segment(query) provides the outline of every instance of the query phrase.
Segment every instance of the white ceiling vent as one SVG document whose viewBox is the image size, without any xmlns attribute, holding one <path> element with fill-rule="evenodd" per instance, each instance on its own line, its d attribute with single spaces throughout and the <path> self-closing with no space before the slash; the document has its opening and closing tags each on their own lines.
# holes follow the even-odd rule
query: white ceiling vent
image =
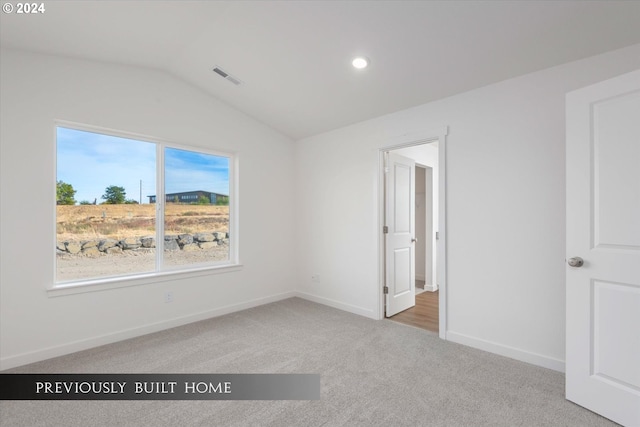
<svg viewBox="0 0 640 427">
<path fill-rule="evenodd" d="M 232 83 L 237 86 L 241 84 L 242 82 L 238 79 L 236 77 L 232 76 L 223 70 L 219 67 L 216 66 L 213 70 L 214 72 Z"/>
</svg>

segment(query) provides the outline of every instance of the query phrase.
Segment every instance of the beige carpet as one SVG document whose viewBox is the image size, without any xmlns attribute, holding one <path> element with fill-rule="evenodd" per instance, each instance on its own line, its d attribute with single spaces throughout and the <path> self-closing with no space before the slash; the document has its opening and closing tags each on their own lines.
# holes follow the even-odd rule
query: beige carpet
<svg viewBox="0 0 640 427">
<path fill-rule="evenodd" d="M 44 373 L 320 373 L 322 386 L 320 401 L 61 401 L 0 401 L 0 425 L 7 426 L 394 426 L 609 426 L 613 423 L 565 400 L 563 374 L 440 340 L 435 334 L 389 321 L 375 321 L 299 299 L 295 298 L 14 369 L 6 372 Z"/>
</svg>

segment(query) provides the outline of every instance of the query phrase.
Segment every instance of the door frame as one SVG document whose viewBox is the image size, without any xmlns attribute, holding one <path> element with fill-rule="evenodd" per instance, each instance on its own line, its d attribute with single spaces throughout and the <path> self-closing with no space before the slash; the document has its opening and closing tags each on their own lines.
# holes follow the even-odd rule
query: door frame
<svg viewBox="0 0 640 427">
<path fill-rule="evenodd" d="M 446 186 L 446 137 L 448 133 L 448 127 L 444 126 L 440 128 L 426 129 L 418 132 L 408 133 L 390 138 L 377 151 L 375 160 L 378 173 L 378 180 L 377 184 L 378 190 L 378 219 L 375 234 L 378 241 L 377 289 L 378 301 L 378 319 L 385 319 L 385 297 L 383 290 L 385 283 L 385 241 L 383 231 L 385 212 L 384 176 L 385 172 L 384 157 L 385 152 L 408 147 L 438 142 L 438 199 L 439 205 L 438 209 L 439 217 L 437 227 L 438 234 L 436 264 L 439 292 L 439 335 L 440 339 L 446 339 L 447 323 L 447 269 Z"/>
</svg>

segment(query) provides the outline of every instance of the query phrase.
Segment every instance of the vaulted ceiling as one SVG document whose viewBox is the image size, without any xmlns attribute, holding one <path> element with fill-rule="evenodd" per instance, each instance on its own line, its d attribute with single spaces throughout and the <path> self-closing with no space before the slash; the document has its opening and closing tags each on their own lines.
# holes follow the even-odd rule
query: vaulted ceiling
<svg viewBox="0 0 640 427">
<path fill-rule="evenodd" d="M 297 139 L 448 96 L 519 75 L 634 44 L 640 43 L 640 1 L 491 1 L 469 1 L 45 1 L 46 13 L 30 15 L 2 14 L 0 38 L 3 47 L 162 69 L 214 96 L 291 137 Z M 366 70 L 355 70 L 350 63 L 354 55 L 366 55 L 372 62 Z M 242 82 L 237 86 L 212 71 L 216 65 Z"/>
</svg>

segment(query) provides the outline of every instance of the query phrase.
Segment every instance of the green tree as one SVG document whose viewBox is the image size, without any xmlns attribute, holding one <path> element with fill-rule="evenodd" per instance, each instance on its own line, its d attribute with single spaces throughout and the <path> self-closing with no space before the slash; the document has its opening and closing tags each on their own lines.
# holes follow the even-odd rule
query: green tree
<svg viewBox="0 0 640 427">
<path fill-rule="evenodd" d="M 76 192 L 73 188 L 71 184 L 66 183 L 60 180 L 56 182 L 57 204 L 60 205 L 75 205 L 76 201 L 74 197 Z"/>
<path fill-rule="evenodd" d="M 119 186 L 112 185 L 105 188 L 105 194 L 101 198 L 105 200 L 104 204 L 121 204 L 125 203 L 126 197 L 126 193 L 124 188 Z"/>
<path fill-rule="evenodd" d="M 201 205 L 207 205 L 211 203 L 210 199 L 207 197 L 203 195 L 199 195 L 197 200 L 196 204 Z"/>
</svg>

